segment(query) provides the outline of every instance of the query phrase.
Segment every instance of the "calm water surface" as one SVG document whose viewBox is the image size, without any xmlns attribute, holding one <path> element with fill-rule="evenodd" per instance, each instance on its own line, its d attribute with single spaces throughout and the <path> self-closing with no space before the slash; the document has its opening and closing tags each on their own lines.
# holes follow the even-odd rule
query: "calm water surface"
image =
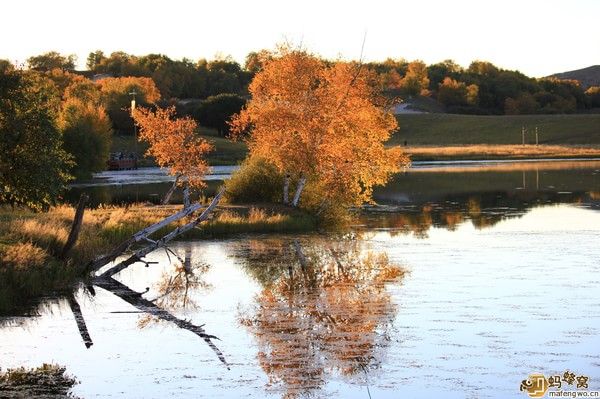
<svg viewBox="0 0 600 399">
<path fill-rule="evenodd" d="M 527 397 L 518 386 L 530 373 L 561 374 L 566 370 L 589 377 L 589 389 L 600 390 L 600 164 L 589 164 L 583 167 L 487 170 L 410 172 L 375 194 L 381 206 L 372 208 L 350 235 L 257 236 L 215 241 L 178 242 L 171 247 L 181 260 L 160 250 L 150 255 L 150 268 L 138 263 L 114 277 L 123 285 L 98 282 L 94 287 L 79 287 L 72 298 L 48 298 L 34 311 L 35 317 L 13 317 L 0 321 L 0 364 L 2 368 L 51 362 L 62 364 L 81 381 L 73 393 L 84 398 L 242 397 L 447 398 L 496 398 Z M 220 338 L 204 340 L 199 330 Z"/>
</svg>

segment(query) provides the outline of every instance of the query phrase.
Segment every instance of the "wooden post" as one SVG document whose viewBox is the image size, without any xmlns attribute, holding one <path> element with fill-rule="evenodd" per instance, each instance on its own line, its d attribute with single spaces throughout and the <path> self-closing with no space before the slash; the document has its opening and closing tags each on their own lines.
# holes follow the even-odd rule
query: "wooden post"
<svg viewBox="0 0 600 399">
<path fill-rule="evenodd" d="M 81 228 L 86 203 L 89 197 L 85 193 L 81 195 L 78 203 L 75 214 L 70 233 L 60 255 L 60 259 L 64 260 L 71 249 L 72 249 L 76 242 Z"/>
<path fill-rule="evenodd" d="M 289 185 L 290 175 L 288 174 L 286 174 L 284 178 L 283 197 L 283 204 L 288 205 L 289 203 Z"/>
<path fill-rule="evenodd" d="M 536 146 L 539 145 L 538 134 L 538 128 L 536 125 L 535 129 L 536 145 Z"/>
<path fill-rule="evenodd" d="M 292 207 L 297 207 L 299 202 L 302 191 L 306 183 L 306 177 L 302 176 L 299 181 L 298 184 L 292 203 Z"/>
</svg>

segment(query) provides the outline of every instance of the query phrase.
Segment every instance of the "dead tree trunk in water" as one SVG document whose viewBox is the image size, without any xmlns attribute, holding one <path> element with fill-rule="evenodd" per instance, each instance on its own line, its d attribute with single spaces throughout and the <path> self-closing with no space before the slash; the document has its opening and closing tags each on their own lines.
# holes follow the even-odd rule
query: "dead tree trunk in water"
<svg viewBox="0 0 600 399">
<path fill-rule="evenodd" d="M 85 194 L 82 194 L 78 202 L 74 218 L 70 233 L 60 255 L 60 259 L 65 259 L 69 251 L 72 249 L 76 242 L 81 228 L 86 203 L 89 197 Z"/>
<path fill-rule="evenodd" d="M 174 183 L 165 195 L 162 201 L 161 202 L 162 205 L 167 205 L 169 202 L 176 188 L 180 178 L 181 178 L 181 174 L 177 174 Z"/>
<path fill-rule="evenodd" d="M 306 177 L 302 176 L 299 181 L 298 184 L 292 203 L 292 207 L 297 207 L 300 199 L 301 194 L 306 183 Z"/>
<path fill-rule="evenodd" d="M 168 217 L 159 222 L 147 227 L 144 229 L 136 233 L 130 238 L 119 245 L 111 252 L 96 259 L 88 265 L 88 270 L 94 271 L 113 261 L 124 252 L 132 245 L 146 239 L 148 236 L 162 228 L 191 214 L 202 207 L 202 205 L 196 202 L 186 209 Z"/>
<path fill-rule="evenodd" d="M 209 215 L 216 206 L 224 193 L 224 189 L 222 189 L 214 198 L 207 208 L 196 218 L 187 224 L 178 227 L 157 241 L 147 239 L 151 244 L 139 250 L 123 261 L 104 272 L 101 276 L 109 277 L 128 267 L 128 266 L 141 260 L 145 256 L 156 249 L 164 246 L 169 242 L 178 236 L 193 228 L 201 222 L 207 219 Z M 100 268 L 105 265 L 102 264 L 93 271 Z M 164 219 L 161 224 L 165 222 Z"/>
</svg>

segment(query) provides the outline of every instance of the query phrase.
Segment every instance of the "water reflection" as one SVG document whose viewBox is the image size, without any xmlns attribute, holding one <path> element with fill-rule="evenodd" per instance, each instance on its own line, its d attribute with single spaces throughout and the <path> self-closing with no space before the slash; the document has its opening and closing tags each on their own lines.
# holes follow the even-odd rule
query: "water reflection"
<svg viewBox="0 0 600 399">
<path fill-rule="evenodd" d="M 385 287 L 385 283 L 401 280 L 405 270 L 390 262 L 385 253 L 375 253 L 365 248 L 365 243 L 355 237 L 340 239 L 322 238 L 270 241 L 250 241 L 235 252 L 246 271 L 260 283 L 262 288 L 255 298 L 255 304 L 241 313 L 240 321 L 257 339 L 259 365 L 269 377 L 269 383 L 282 388 L 284 397 L 308 396 L 320 389 L 328 379 L 328 374 L 337 373 L 364 383 L 370 370 L 376 367 L 382 359 L 388 340 L 388 330 L 396 314 L 396 307 Z"/>
<path fill-rule="evenodd" d="M 380 205 L 368 208 L 366 214 L 362 215 L 361 222 L 368 229 L 389 229 L 391 234 L 411 234 L 420 238 L 427 238 L 431 227 L 441 227 L 453 231 L 461 224 L 469 221 L 477 229 L 489 228 L 504 220 L 522 216 L 535 207 L 558 204 L 570 204 L 600 210 L 600 162 L 587 162 L 573 163 L 564 163 L 511 165 L 498 165 L 476 168 L 432 168 L 419 170 L 397 177 L 391 184 L 376 191 L 375 198 Z M 561 169 L 570 165 L 574 169 Z"/>
<path fill-rule="evenodd" d="M 185 310 L 195 310 L 200 309 L 197 301 L 192 294 L 196 291 L 203 291 L 207 290 L 212 286 L 204 279 L 211 266 L 198 257 L 192 257 L 192 245 L 189 241 L 184 244 L 184 258 L 180 257 L 177 253 L 168 249 L 167 255 L 177 258 L 176 262 L 172 264 L 173 267 L 164 269 L 161 276 L 154 285 L 153 290 L 156 293 L 154 298 L 150 300 L 159 307 L 170 311 Z M 150 322 L 158 320 L 147 315 L 139 321 L 140 327 L 146 327 Z"/>
</svg>

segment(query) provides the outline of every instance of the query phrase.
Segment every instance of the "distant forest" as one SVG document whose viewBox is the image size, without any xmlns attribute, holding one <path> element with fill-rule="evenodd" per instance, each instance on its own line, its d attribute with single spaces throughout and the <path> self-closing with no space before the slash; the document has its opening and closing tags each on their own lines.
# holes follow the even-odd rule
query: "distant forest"
<svg viewBox="0 0 600 399">
<path fill-rule="evenodd" d="M 600 108 L 600 87 L 581 85 L 579 81 L 551 77 L 538 79 L 529 77 L 517 71 L 505 70 L 485 61 L 474 61 L 465 69 L 451 60 L 429 65 L 418 60 L 410 62 L 403 59 L 388 59 L 382 62 L 365 63 L 363 67 L 371 71 L 374 83 L 391 98 L 407 99 L 421 96 L 435 100 L 440 111 L 449 113 L 489 115 L 516 114 L 554 114 L 588 112 L 595 108 Z M 226 128 L 213 121 L 207 121 L 211 113 L 207 113 L 202 101 L 215 96 L 227 94 L 228 107 L 240 108 L 248 94 L 248 86 L 256 72 L 272 57 L 272 53 L 266 50 L 248 53 L 244 66 L 228 57 L 211 60 L 201 59 L 195 62 L 189 59 L 175 60 L 160 54 L 138 56 L 120 52 L 112 52 L 109 56 L 98 50 L 90 53 L 86 61 L 87 71 L 75 71 L 76 56 L 52 52 L 28 58 L 27 68 L 43 73 L 56 84 L 59 89 L 65 89 L 68 81 L 74 80 L 69 74 L 82 76 L 100 83 L 103 78 L 150 78 L 157 91 L 149 96 L 161 103 L 179 104 L 178 112 L 196 117 L 200 123 L 221 130 Z M 146 82 L 136 92 L 154 91 Z M 113 109 L 111 119 L 119 119 L 117 110 Z M 123 127 L 116 120 L 115 128 L 121 131 Z M 122 84 L 135 82 L 130 79 Z M 108 103 L 107 110 L 111 113 L 111 107 Z"/>
</svg>

